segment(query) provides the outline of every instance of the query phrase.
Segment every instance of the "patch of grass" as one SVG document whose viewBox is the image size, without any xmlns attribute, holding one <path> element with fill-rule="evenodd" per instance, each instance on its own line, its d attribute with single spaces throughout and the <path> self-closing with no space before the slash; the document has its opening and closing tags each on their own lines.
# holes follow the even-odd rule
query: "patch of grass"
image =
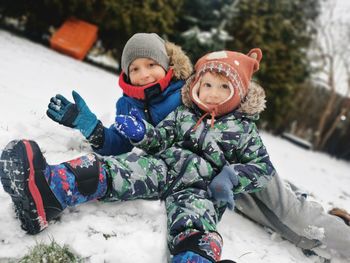
<svg viewBox="0 0 350 263">
<path fill-rule="evenodd" d="M 50 244 L 38 243 L 34 247 L 30 249 L 29 253 L 19 260 L 18 263 L 75 263 L 79 263 L 83 262 L 80 257 L 69 250 L 68 246 L 64 245 L 63 247 L 54 241 L 53 239 Z"/>
</svg>

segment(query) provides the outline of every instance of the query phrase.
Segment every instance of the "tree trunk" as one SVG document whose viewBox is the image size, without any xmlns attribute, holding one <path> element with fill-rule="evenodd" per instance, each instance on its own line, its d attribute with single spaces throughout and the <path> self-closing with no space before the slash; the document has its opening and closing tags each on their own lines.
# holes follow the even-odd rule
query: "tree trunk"
<svg viewBox="0 0 350 263">
<path fill-rule="evenodd" d="M 320 143 L 319 148 L 322 149 L 324 148 L 327 142 L 331 136 L 334 132 L 338 124 L 341 120 L 341 117 L 346 113 L 348 109 L 345 107 L 343 107 L 338 115 L 330 128 L 327 132 L 323 137 L 321 142 Z"/>
<path fill-rule="evenodd" d="M 328 85 L 330 89 L 330 97 L 327 104 L 326 105 L 324 110 L 321 115 L 321 116 L 316 132 L 316 138 L 314 142 L 314 148 L 318 150 L 321 150 L 320 143 L 321 143 L 325 127 L 326 124 L 329 116 L 332 111 L 332 109 L 336 100 L 337 96 L 335 89 L 334 76 L 334 62 L 333 58 L 330 58 L 329 73 L 328 81 Z"/>
</svg>

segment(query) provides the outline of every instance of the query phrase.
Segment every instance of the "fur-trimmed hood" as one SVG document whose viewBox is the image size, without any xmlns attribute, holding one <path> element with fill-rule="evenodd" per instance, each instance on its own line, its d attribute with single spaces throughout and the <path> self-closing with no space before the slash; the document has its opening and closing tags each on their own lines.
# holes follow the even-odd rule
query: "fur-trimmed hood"
<svg viewBox="0 0 350 263">
<path fill-rule="evenodd" d="M 248 92 L 244 100 L 241 104 L 237 111 L 241 112 L 248 115 L 253 115 L 260 114 L 266 107 L 266 98 L 264 89 L 258 84 L 257 83 L 252 81 L 249 86 Z M 192 83 L 194 76 L 193 74 L 186 82 L 182 89 L 182 100 L 184 104 L 188 107 L 193 108 L 195 105 L 192 101 L 189 94 L 191 81 Z"/>
<path fill-rule="evenodd" d="M 189 58 L 181 48 L 182 47 L 178 46 L 171 42 L 170 42 L 165 41 L 165 46 L 167 53 L 169 57 L 169 64 L 173 69 L 173 77 L 176 79 L 180 79 L 184 80 L 188 79 L 191 75 L 193 70 L 193 67 L 191 62 Z"/>
</svg>

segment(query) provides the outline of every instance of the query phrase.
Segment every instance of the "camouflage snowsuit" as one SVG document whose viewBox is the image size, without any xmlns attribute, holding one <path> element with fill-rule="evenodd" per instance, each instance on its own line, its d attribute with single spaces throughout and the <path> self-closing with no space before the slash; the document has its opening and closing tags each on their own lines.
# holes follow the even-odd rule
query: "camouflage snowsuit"
<svg viewBox="0 0 350 263">
<path fill-rule="evenodd" d="M 256 192 L 265 186 L 274 173 L 274 169 L 254 123 L 254 117 L 248 117 L 238 112 L 226 115 L 216 120 L 213 129 L 204 119 L 195 131 L 192 130 L 201 116 L 201 112 L 196 109 L 190 109 L 185 106 L 180 106 L 155 128 L 145 121 L 147 131 L 143 140 L 135 145 L 149 153 L 149 155 L 133 152 L 115 157 L 104 157 L 112 185 L 105 199 L 110 200 L 153 199 L 161 199 L 165 200 L 168 219 L 168 244 L 171 249 L 185 237 L 194 232 L 215 232 L 217 224 L 225 209 L 225 205 L 221 203 L 214 203 L 208 196 L 207 187 L 213 177 L 221 171 L 223 166 L 231 164 L 239 176 L 239 186 L 234 189 L 234 193 Z"/>
</svg>

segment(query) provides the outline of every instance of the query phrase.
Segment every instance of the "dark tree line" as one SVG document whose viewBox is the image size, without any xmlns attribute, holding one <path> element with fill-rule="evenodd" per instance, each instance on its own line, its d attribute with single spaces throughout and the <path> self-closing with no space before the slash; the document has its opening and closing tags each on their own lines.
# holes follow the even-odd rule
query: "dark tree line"
<svg viewBox="0 0 350 263">
<path fill-rule="evenodd" d="M 2 0 L 0 3 L 0 13 L 3 17 L 13 17 L 19 19 L 25 26 L 25 30 L 31 37 L 39 39 L 44 35 L 50 34 L 50 27 L 58 28 L 67 18 L 74 17 L 85 20 L 97 25 L 99 29 L 99 38 L 102 42 L 105 48 L 112 51 L 118 59 L 122 49 L 128 38 L 136 32 L 155 32 L 161 35 L 167 35 L 172 34 L 175 30 L 174 25 L 177 20 L 177 14 L 182 6 L 183 0 L 130 0 L 126 1 L 120 0 Z"/>
</svg>

